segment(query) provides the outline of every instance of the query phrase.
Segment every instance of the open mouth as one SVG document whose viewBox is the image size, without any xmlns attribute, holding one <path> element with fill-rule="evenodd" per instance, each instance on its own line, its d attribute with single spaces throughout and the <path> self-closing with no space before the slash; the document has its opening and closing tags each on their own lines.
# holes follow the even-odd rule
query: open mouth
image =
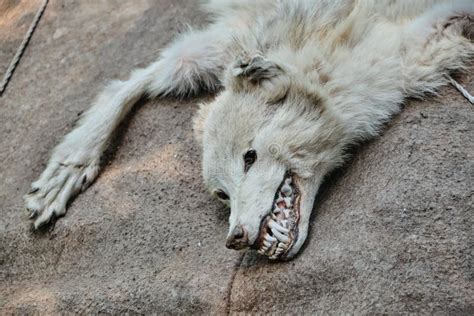
<svg viewBox="0 0 474 316">
<path fill-rule="evenodd" d="M 300 215 L 300 193 L 295 178 L 291 172 L 287 172 L 275 195 L 270 214 L 263 218 L 260 227 L 259 236 L 254 246 L 260 254 L 268 256 L 271 259 L 284 259 L 291 248 L 298 238 L 298 226 Z"/>
</svg>

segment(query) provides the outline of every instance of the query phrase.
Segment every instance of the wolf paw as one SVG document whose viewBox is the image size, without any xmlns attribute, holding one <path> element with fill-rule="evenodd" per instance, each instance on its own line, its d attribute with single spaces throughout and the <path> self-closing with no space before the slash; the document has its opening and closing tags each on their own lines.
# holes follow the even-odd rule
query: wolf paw
<svg viewBox="0 0 474 316">
<path fill-rule="evenodd" d="M 80 164 L 51 161 L 38 180 L 32 183 L 30 192 L 24 196 L 26 206 L 30 219 L 34 220 L 34 225 L 35 229 L 49 223 L 53 217 L 58 217 L 65 214 L 67 203 L 73 196 L 87 188 L 97 176 L 99 169 L 99 165 L 95 163 L 93 164 Z"/>
</svg>

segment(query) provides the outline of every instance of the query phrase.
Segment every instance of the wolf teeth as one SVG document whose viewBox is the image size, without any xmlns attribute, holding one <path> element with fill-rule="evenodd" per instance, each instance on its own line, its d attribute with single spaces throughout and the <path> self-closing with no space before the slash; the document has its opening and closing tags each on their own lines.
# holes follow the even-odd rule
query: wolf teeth
<svg viewBox="0 0 474 316">
<path fill-rule="evenodd" d="M 277 241 L 277 239 L 271 236 L 267 233 L 264 237 L 265 239 L 266 240 L 272 243 Z"/>
<path fill-rule="evenodd" d="M 274 235 L 278 240 L 282 242 L 286 242 L 289 241 L 289 237 L 283 234 L 277 230 L 273 228 L 271 229 Z"/>
<path fill-rule="evenodd" d="M 286 206 L 286 202 L 284 198 L 283 197 L 279 197 L 281 198 L 278 198 L 275 204 L 275 207 L 279 209 L 285 208 Z"/>
<path fill-rule="evenodd" d="M 281 248 L 277 248 L 277 249 L 274 254 L 274 256 L 278 256 L 282 254 L 283 253 L 285 249 Z"/>
<path fill-rule="evenodd" d="M 272 212 L 271 217 L 274 221 L 278 221 L 278 217 L 276 216 L 280 213 L 278 211 L 277 213 L 273 213 Z"/>
<path fill-rule="evenodd" d="M 287 234 L 289 233 L 289 230 L 283 227 L 275 221 L 271 220 L 270 222 L 269 220 L 269 226 L 272 230 L 274 229 L 280 232 L 280 233 Z"/>
<path fill-rule="evenodd" d="M 288 244 L 284 243 L 279 243 L 279 244 L 275 252 L 275 254 L 279 254 L 278 255 L 282 253 L 288 249 Z"/>
<path fill-rule="evenodd" d="M 270 259 L 278 259 L 281 255 L 283 253 L 288 249 L 289 245 L 288 243 L 281 243 L 283 242 L 279 243 L 277 248 L 274 252 L 269 258 Z"/>
<path fill-rule="evenodd" d="M 291 241 L 290 232 L 295 223 L 293 216 L 293 202 L 295 191 L 296 190 L 292 185 L 292 178 L 290 177 L 285 179 L 280 189 L 277 193 L 277 196 L 274 202 L 273 209 L 266 224 L 270 231 L 264 235 L 264 237 L 258 253 L 269 257 L 269 259 L 277 259 L 288 250 Z"/>
<path fill-rule="evenodd" d="M 283 196 L 287 197 L 291 196 L 292 192 L 292 190 L 291 186 L 285 183 L 282 187 L 281 190 L 281 192 Z"/>
</svg>

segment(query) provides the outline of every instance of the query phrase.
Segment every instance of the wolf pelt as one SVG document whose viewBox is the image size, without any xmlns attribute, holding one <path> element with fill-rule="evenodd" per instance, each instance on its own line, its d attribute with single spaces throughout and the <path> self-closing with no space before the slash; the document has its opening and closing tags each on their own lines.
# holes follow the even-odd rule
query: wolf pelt
<svg viewBox="0 0 474 316">
<path fill-rule="evenodd" d="M 139 98 L 168 96 L 185 97 L 204 91 L 216 93 L 215 100 L 202 105 L 195 118 L 195 136 L 203 151 L 203 175 L 207 188 L 231 207 L 228 239 L 245 238 L 245 246 L 255 246 L 259 237 L 261 226 L 282 180 L 289 171 L 294 175 L 300 193 L 298 235 L 283 257 L 291 258 L 299 251 L 306 237 L 314 199 L 320 185 L 326 175 L 345 161 L 347 147 L 378 135 L 384 124 L 399 111 L 406 98 L 423 98 L 447 84 L 451 73 L 464 69 L 474 54 L 474 1 L 470 0 L 238 0 L 212 0 L 203 2 L 203 6 L 212 21 L 205 29 L 189 31 L 179 36 L 162 51 L 157 61 L 146 68 L 133 71 L 128 80 L 111 82 L 80 120 L 78 124 L 54 150 L 46 168 L 25 197 L 26 205 L 36 228 L 65 213 L 68 200 L 91 184 L 99 173 L 100 159 L 115 129 Z M 251 148 L 256 155 L 249 166 L 243 157 Z M 282 241 L 277 233 L 276 242 Z"/>
</svg>

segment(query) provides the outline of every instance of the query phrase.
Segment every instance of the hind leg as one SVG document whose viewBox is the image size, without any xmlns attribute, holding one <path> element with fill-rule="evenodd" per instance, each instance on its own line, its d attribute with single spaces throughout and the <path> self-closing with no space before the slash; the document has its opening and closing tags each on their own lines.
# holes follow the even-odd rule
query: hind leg
<svg viewBox="0 0 474 316">
<path fill-rule="evenodd" d="M 76 128 L 70 132 L 54 150 L 46 168 L 37 181 L 32 183 L 30 192 L 24 196 L 27 209 L 36 229 L 49 222 L 54 217 L 64 215 L 68 201 L 92 183 L 99 173 L 100 159 L 114 131 L 136 102 L 144 95 L 153 96 L 171 95 L 180 97 L 194 94 L 203 90 L 213 91 L 219 86 L 227 56 L 226 50 L 230 37 L 223 33 L 222 29 L 215 26 L 203 31 L 191 31 L 182 35 L 162 52 L 160 59 L 145 69 L 135 70 L 127 81 L 113 81 L 99 96 L 91 108 L 83 115 Z"/>
<path fill-rule="evenodd" d="M 403 59 L 403 68 L 407 91 L 410 96 L 419 97 L 426 93 L 434 93 L 439 87 L 448 83 L 450 73 L 464 69 L 466 65 L 474 55 L 474 1 L 458 1 L 457 2 L 438 6 L 418 18 L 407 25 L 404 30 L 404 45 L 402 49 Z"/>
</svg>

